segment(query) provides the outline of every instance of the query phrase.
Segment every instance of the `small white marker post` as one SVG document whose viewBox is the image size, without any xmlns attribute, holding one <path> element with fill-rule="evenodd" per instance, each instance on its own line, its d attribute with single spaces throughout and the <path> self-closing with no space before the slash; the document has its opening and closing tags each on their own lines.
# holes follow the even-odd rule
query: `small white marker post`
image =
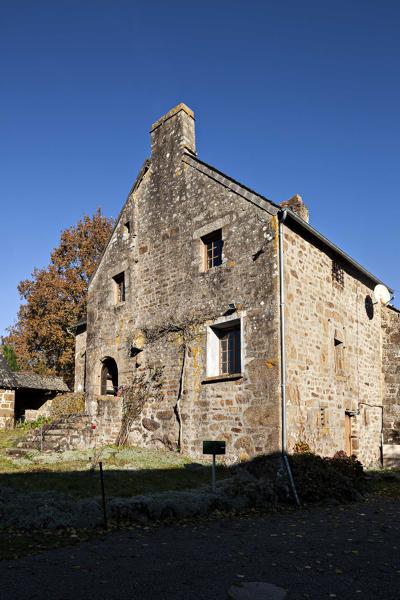
<svg viewBox="0 0 400 600">
<path fill-rule="evenodd" d="M 226 449 L 226 441 L 203 441 L 203 454 L 212 455 L 212 478 L 211 482 L 212 486 L 212 492 L 215 493 L 216 491 L 216 455 L 225 455 Z"/>
</svg>

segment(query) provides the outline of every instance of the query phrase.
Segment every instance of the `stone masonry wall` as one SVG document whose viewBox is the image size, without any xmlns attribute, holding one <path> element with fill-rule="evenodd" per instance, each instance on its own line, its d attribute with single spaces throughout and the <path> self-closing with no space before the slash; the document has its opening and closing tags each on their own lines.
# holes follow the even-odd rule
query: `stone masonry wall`
<svg viewBox="0 0 400 600">
<path fill-rule="evenodd" d="M 85 386 L 85 379 L 86 357 L 86 344 L 87 332 L 82 330 L 76 333 L 75 340 L 75 370 L 74 391 L 79 392 L 83 391 Z"/>
<path fill-rule="evenodd" d="M 290 452 L 298 441 L 306 441 L 313 450 L 323 455 L 333 455 L 336 451 L 349 449 L 366 465 L 379 466 L 381 457 L 382 405 L 381 358 L 381 307 L 372 303 L 372 283 L 361 280 L 360 276 L 343 266 L 343 285 L 333 280 L 332 271 L 333 257 L 285 225 L 284 232 L 286 303 L 287 374 L 288 445 Z M 343 357 L 343 372 L 335 367 L 335 338 L 341 342 Z M 351 428 L 351 445 L 350 449 L 345 424 L 346 418 Z"/>
<path fill-rule="evenodd" d="M 14 425 L 15 394 L 14 390 L 0 389 L 0 429 L 5 429 L 12 428 Z"/>
<path fill-rule="evenodd" d="M 151 166 L 143 170 L 128 199 L 99 268 L 89 287 L 88 310 L 86 387 L 89 395 L 88 408 L 102 429 L 109 432 L 109 441 L 114 441 L 121 416 L 120 398 L 99 397 L 102 359 L 112 357 L 118 365 L 119 385 L 127 385 L 135 374 L 146 372 L 153 367 L 162 367 L 161 396 L 149 398 L 129 437 L 131 442 L 154 446 L 176 447 L 180 436 L 182 449 L 194 456 L 201 455 L 203 439 L 226 439 L 229 460 L 250 456 L 255 453 L 276 451 L 279 447 L 279 400 L 278 291 L 276 217 L 255 203 L 248 201 L 240 187 L 224 184 L 219 176 L 195 159 L 194 120 L 187 108 L 168 114 L 153 127 Z M 224 318 L 242 319 L 242 373 L 236 378 L 211 379 L 206 372 L 207 327 Z M 203 268 L 201 237 L 222 228 L 224 261 L 222 265 L 206 272 Z M 116 305 L 112 278 L 120 272 L 125 272 L 126 301 Z M 226 315 L 230 303 L 235 303 L 236 309 L 231 315 Z"/>
<path fill-rule="evenodd" d="M 383 348 L 383 367 L 384 389 L 384 427 L 383 431 L 384 445 L 384 465 L 391 467 L 400 467 L 400 312 L 396 309 L 392 307 L 388 307 L 382 310 Z"/>
</svg>

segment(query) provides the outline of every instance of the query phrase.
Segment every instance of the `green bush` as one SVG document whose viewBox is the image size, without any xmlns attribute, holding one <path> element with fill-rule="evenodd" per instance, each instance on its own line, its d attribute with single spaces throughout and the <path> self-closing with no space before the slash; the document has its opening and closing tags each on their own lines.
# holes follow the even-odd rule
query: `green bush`
<svg viewBox="0 0 400 600">
<path fill-rule="evenodd" d="M 49 417 L 41 416 L 34 421 L 26 421 L 18 423 L 17 426 L 18 429 L 26 430 L 35 429 L 39 428 L 46 424 L 51 422 L 53 420 Z"/>
</svg>

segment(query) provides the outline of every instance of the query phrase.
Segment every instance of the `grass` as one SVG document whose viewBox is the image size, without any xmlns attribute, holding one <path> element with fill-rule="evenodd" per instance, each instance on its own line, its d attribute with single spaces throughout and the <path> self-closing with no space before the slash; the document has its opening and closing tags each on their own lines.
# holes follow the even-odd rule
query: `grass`
<svg viewBox="0 0 400 600">
<path fill-rule="evenodd" d="M 117 448 L 110 445 L 99 450 L 71 451 L 60 453 L 41 453 L 33 450 L 27 458 L 11 458 L 6 455 L 7 448 L 14 447 L 18 441 L 27 432 L 16 429 L 11 431 L 0 431 L 0 486 L 6 486 L 25 493 L 49 491 L 65 494 L 72 499 L 97 496 L 101 493 L 98 466 L 94 472 L 91 468 L 94 455 L 103 463 L 105 485 L 107 495 L 126 497 L 154 492 L 195 488 L 210 482 L 210 467 L 205 464 L 197 464 L 195 468 L 190 459 L 175 452 L 137 448 Z M 17 529 L 2 529 L 0 535 L 0 560 L 17 558 L 52 548 L 79 543 L 83 540 L 103 534 L 100 530 L 79 530 L 69 529 L 61 530 L 21 531 Z M 223 477 L 227 472 L 222 466 L 219 470 L 219 476 Z"/>
<path fill-rule="evenodd" d="M 375 497 L 379 497 L 393 499 L 395 498 L 400 499 L 400 470 L 384 470 L 377 472 L 373 471 L 369 473 L 371 478 L 368 482 L 368 492 Z"/>
<path fill-rule="evenodd" d="M 194 467 L 190 459 L 175 452 L 137 448 L 118 448 L 111 446 L 105 447 L 100 450 L 71 451 L 47 454 L 34 451 L 26 458 L 11 458 L 6 455 L 6 449 L 16 443 L 21 433 L 15 430 L 11 432 L 0 432 L 0 485 L 11 487 L 19 491 L 32 492 L 49 490 L 78 498 L 98 496 L 100 492 L 99 469 L 92 470 L 92 460 L 94 455 L 103 462 L 104 476 L 107 495 L 126 497 L 155 492 L 195 488 L 210 483 L 210 467 L 201 463 Z M 225 476 L 222 466 L 219 470 L 219 476 Z"/>
</svg>

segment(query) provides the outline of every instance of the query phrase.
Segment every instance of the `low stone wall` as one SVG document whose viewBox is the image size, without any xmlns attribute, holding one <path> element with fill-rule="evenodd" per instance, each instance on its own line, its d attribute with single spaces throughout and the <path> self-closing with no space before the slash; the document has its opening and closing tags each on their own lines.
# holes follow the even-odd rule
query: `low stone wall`
<svg viewBox="0 0 400 600">
<path fill-rule="evenodd" d="M 15 394 L 14 390 L 0 389 L 0 429 L 5 429 L 12 428 L 14 425 Z"/>
<path fill-rule="evenodd" d="M 122 397 L 104 396 L 97 396 L 96 401 L 97 405 L 96 414 L 92 416 L 93 421 L 96 425 L 96 433 L 97 443 L 102 444 L 115 444 L 121 426 L 122 414 Z"/>
<path fill-rule="evenodd" d="M 51 411 L 52 400 L 50 399 L 43 404 L 40 408 L 36 409 L 25 409 L 25 421 L 30 422 L 36 421 L 40 417 L 50 417 Z"/>
<path fill-rule="evenodd" d="M 400 444 L 383 444 L 383 468 L 400 468 Z"/>
</svg>

